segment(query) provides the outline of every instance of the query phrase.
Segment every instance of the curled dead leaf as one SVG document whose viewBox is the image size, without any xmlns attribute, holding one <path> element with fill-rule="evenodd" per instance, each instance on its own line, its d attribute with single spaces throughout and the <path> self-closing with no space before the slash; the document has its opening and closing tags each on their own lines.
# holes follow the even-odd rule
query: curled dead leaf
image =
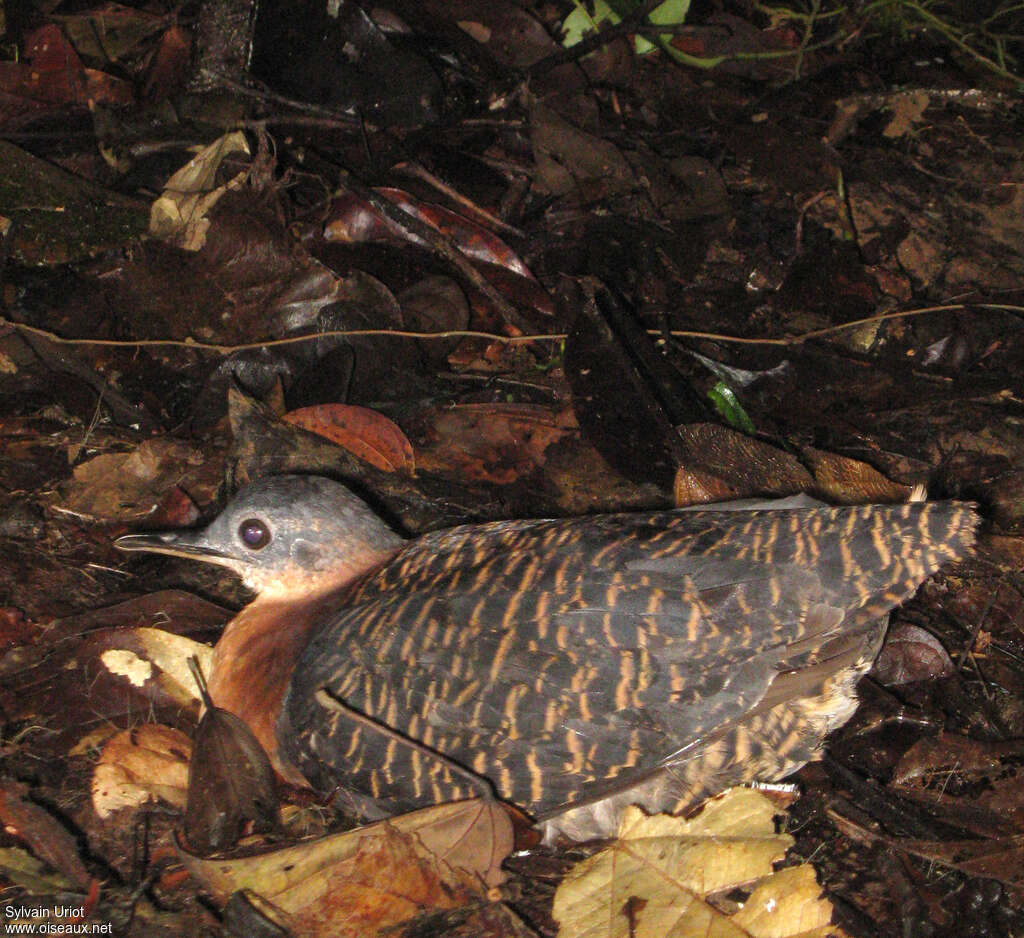
<svg viewBox="0 0 1024 938">
<path fill-rule="evenodd" d="M 432 908 L 449 908 L 466 902 L 503 880 L 500 864 L 512 847 L 512 826 L 507 814 L 497 803 L 472 800 L 428 808 L 362 828 L 247 857 L 203 859 L 178 847 L 186 868 L 222 903 L 239 890 L 252 890 L 280 911 L 295 935 L 366 936 Z"/>
<path fill-rule="evenodd" d="M 119 809 L 134 808 L 159 800 L 178 808 L 185 807 L 189 760 L 193 745 L 188 737 L 178 730 L 163 725 L 147 724 L 117 734 L 108 740 L 94 769 L 91 788 L 93 806 L 100 818 L 106 818 Z"/>
</svg>

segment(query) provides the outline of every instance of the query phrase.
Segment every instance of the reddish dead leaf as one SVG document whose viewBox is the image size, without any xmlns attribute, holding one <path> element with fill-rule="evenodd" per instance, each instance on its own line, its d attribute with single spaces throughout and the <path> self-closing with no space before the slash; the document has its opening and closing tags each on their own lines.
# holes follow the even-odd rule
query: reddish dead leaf
<svg viewBox="0 0 1024 938">
<path fill-rule="evenodd" d="M 504 297 L 525 310 L 534 310 L 544 316 L 553 316 L 556 310 L 553 300 L 543 286 L 530 276 L 525 276 L 498 264 L 478 260 L 475 265 L 480 272 Z M 492 301 L 475 289 L 470 288 L 468 292 L 471 306 L 474 312 L 484 322 L 502 322 L 502 317 L 494 309 Z"/>
<path fill-rule="evenodd" d="M 144 88 L 147 99 L 155 101 L 165 100 L 181 89 L 186 79 L 191 50 L 191 35 L 187 30 L 175 24 L 166 30 L 161 37 L 155 53 L 151 61 Z"/>
<path fill-rule="evenodd" d="M 507 814 L 498 804 L 473 800 L 435 806 L 362 828 L 254 856 L 235 859 L 203 859 L 181 851 L 185 865 L 207 890 L 223 902 L 242 888 L 256 892 L 280 911 L 296 935 L 368 936 L 432 908 L 449 908 L 463 903 L 504 879 L 499 864 L 512 848 L 512 826 Z"/>
<path fill-rule="evenodd" d="M 200 520 L 201 512 L 193 499 L 180 486 L 174 485 L 164 492 L 159 502 L 151 514 L 147 516 L 147 521 L 154 529 L 169 529 L 191 526 Z"/>
<path fill-rule="evenodd" d="M 93 806 L 100 818 L 106 818 L 116 811 L 125 808 L 134 808 L 160 800 L 180 809 L 185 807 L 189 760 L 193 745 L 188 737 L 177 729 L 156 724 L 144 724 L 132 730 L 122 731 L 108 740 L 94 769 L 91 788 Z"/>
<path fill-rule="evenodd" d="M 0 818 L 6 831 L 28 844 L 37 857 L 81 887 L 87 886 L 91 878 L 81 861 L 76 838 L 49 812 L 26 797 L 29 793 L 27 786 L 11 779 L 1 779 L 0 784 Z"/>
<path fill-rule="evenodd" d="M 71 103 L 85 105 L 90 101 L 114 104 L 129 104 L 133 100 L 130 85 L 101 72 L 85 68 L 58 26 L 47 24 L 27 37 L 25 43 L 26 62 L 0 62 L 0 91 L 12 96 L 52 104 Z"/>
<path fill-rule="evenodd" d="M 436 229 L 447 237 L 469 258 L 501 266 L 523 277 L 533 279 L 533 275 L 515 252 L 500 239 L 477 223 L 437 204 L 422 202 L 402 190 L 378 187 L 377 192 L 407 213 Z M 376 241 L 422 245 L 423 241 L 416 235 L 378 213 L 369 205 L 351 193 L 343 193 L 335 198 L 324 234 L 327 239 L 351 244 Z"/>
<path fill-rule="evenodd" d="M 891 630 L 873 668 L 872 675 L 884 685 L 895 686 L 947 676 L 953 673 L 955 668 L 951 659 L 939 640 L 927 630 L 911 625 L 901 624 Z"/>
<path fill-rule="evenodd" d="M 338 404 L 324 404 L 296 410 L 284 415 L 283 420 L 330 440 L 377 468 L 387 472 L 402 472 L 412 475 L 415 470 L 415 460 L 412 445 L 398 426 L 382 414 L 361 406 Z"/>
<path fill-rule="evenodd" d="M 521 404 L 469 404 L 422 413 L 417 428 L 417 464 L 422 470 L 456 474 L 464 478 L 498 484 L 509 484 L 543 466 L 546 449 L 577 429 L 575 419 L 570 409 L 558 411 L 537 405 Z"/>
<path fill-rule="evenodd" d="M 20 610 L 12 607 L 0 607 L 0 656 L 9 649 L 29 642 L 33 635 L 34 631 L 31 625 Z"/>
</svg>

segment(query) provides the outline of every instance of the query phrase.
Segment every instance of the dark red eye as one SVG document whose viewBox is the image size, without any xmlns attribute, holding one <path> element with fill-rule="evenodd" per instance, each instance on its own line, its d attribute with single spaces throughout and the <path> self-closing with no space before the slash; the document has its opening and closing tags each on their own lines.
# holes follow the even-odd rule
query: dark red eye
<svg viewBox="0 0 1024 938">
<path fill-rule="evenodd" d="M 260 550 L 270 542 L 271 536 L 267 526 L 261 521 L 257 519 L 249 519 L 242 522 L 239 528 L 239 537 L 246 546 L 254 550 Z"/>
</svg>

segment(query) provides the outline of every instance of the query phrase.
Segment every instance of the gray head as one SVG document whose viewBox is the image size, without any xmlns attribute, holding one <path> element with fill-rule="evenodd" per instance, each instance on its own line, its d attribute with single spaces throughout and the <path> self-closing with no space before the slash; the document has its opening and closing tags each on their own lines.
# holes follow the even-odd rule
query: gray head
<svg viewBox="0 0 1024 938">
<path fill-rule="evenodd" d="M 126 551 L 144 551 L 186 557 L 227 567 L 239 575 L 246 585 L 266 596 L 307 595 L 343 584 L 388 557 L 403 541 L 360 499 L 341 484 L 322 477 L 286 475 L 264 478 L 240 490 L 217 517 L 204 529 L 129 535 L 118 538 L 114 546 Z"/>
</svg>

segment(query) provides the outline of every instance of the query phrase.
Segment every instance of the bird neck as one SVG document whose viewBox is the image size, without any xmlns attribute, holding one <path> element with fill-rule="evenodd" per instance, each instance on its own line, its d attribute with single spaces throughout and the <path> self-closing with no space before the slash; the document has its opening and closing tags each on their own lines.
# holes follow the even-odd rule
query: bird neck
<svg viewBox="0 0 1024 938">
<path fill-rule="evenodd" d="M 277 719 L 297 661 L 314 627 L 323 622 L 336 606 L 340 594 L 360 575 L 373 569 L 394 552 L 386 551 L 379 557 L 364 556 L 358 569 L 334 569 L 333 575 L 306 582 L 304 591 L 269 591 L 262 593 L 231 620 L 214 649 L 212 671 L 207 681 L 213 704 L 234 714 L 246 723 L 267 753 L 274 768 L 288 783 L 308 787 L 308 783 L 295 767 L 283 762 L 278 753 L 276 730 Z"/>
</svg>

